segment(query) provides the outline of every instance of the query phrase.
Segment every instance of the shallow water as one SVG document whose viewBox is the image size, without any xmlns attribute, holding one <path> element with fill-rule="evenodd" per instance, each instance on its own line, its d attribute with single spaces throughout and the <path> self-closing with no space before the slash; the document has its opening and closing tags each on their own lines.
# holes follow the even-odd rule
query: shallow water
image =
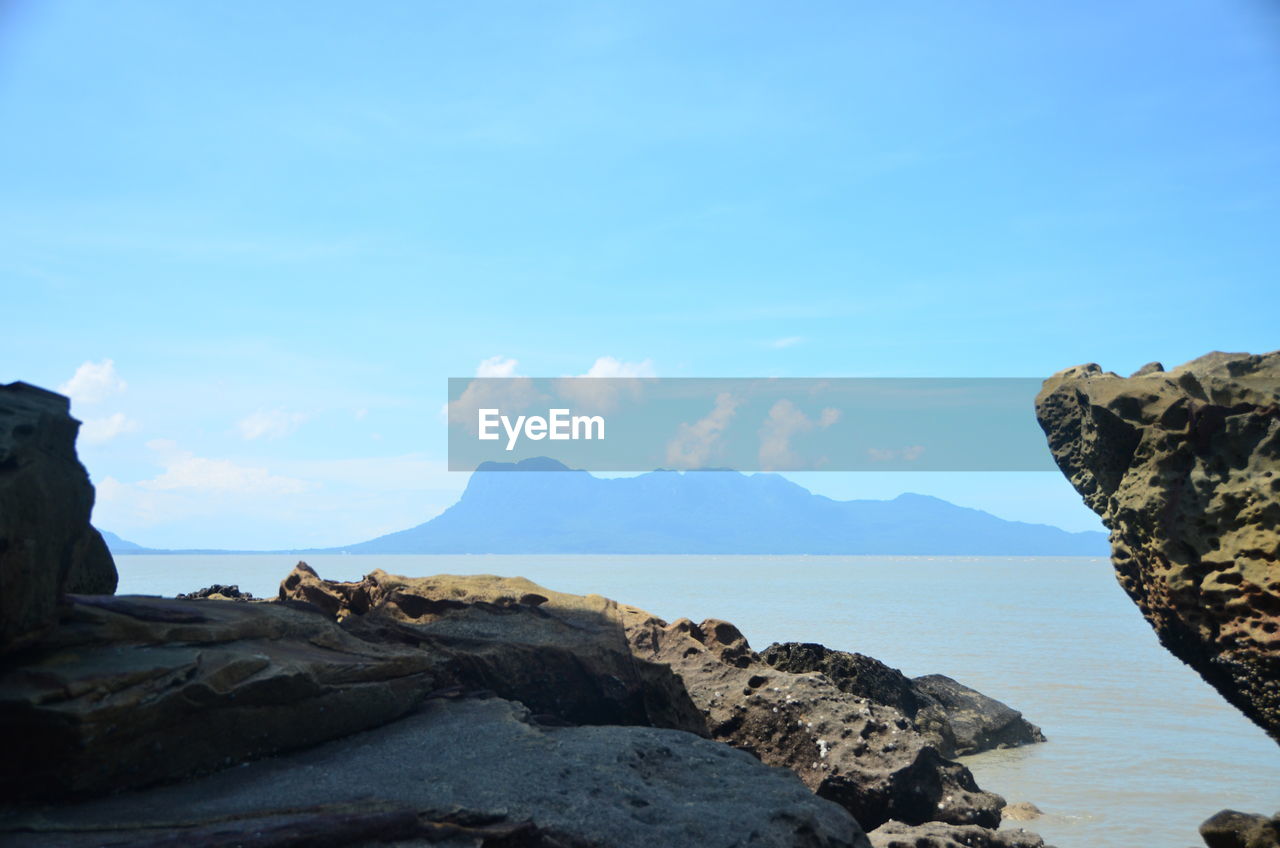
<svg viewBox="0 0 1280 848">
<path fill-rule="evenodd" d="M 1223 807 L 1270 814 L 1280 808 L 1280 748 L 1164 649 L 1115 581 L 1106 559 L 1082 558 L 659 556 L 367 556 L 323 555 L 306 559 L 325 578 L 352 580 L 375 568 L 406 575 L 493 573 L 524 576 L 559 592 L 606 594 L 669 619 L 720 617 L 735 622 L 758 650 L 773 641 L 813 641 L 874 656 L 911 674 L 944 673 L 1008 703 L 1043 728 L 1049 743 L 965 758 L 982 786 L 1013 801 L 1032 801 L 1047 815 L 1026 825 L 1060 848 L 1184 848 L 1202 844 L 1195 829 L 1202 820 Z M 117 556 L 121 593 L 172 595 L 216 583 L 234 583 L 258 596 L 271 596 L 298 557 L 289 555 L 175 556 Z"/>
</svg>

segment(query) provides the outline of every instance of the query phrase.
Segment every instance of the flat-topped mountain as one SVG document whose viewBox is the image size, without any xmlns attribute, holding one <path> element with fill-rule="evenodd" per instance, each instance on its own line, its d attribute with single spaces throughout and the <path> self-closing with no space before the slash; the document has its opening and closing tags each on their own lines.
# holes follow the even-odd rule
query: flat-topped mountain
<svg viewBox="0 0 1280 848">
<path fill-rule="evenodd" d="M 436 518 L 412 528 L 339 549 L 354 553 L 791 554 L 980 555 L 1106 555 L 1106 535 L 1100 532 L 1071 533 L 1052 526 L 1007 521 L 980 510 L 961 507 L 933 497 L 906 493 L 892 500 L 837 501 L 814 493 L 776 474 L 723 471 L 678 472 L 661 470 L 626 478 L 598 478 L 586 472 L 571 470 L 551 459 L 537 458 L 514 464 L 485 463 L 473 474 L 460 500 Z"/>
</svg>

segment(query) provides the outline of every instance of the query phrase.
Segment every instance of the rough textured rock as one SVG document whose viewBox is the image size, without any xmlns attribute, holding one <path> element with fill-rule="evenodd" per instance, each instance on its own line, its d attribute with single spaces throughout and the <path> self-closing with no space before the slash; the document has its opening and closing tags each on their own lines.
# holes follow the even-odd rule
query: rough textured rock
<svg viewBox="0 0 1280 848">
<path fill-rule="evenodd" d="M 37 848 L 76 848 L 103 844 L 154 844 L 156 826 L 175 847 L 235 844 L 236 834 L 252 833 L 255 845 L 373 844 L 375 839 L 394 838 L 401 846 L 443 844 L 620 848 L 702 848 L 709 845 L 791 848 L 868 848 L 867 839 L 851 816 L 836 805 L 816 797 L 790 772 L 766 767 L 744 752 L 679 731 L 637 727 L 548 727 L 537 724 L 521 705 L 496 699 L 429 700 L 422 710 L 388 725 L 309 750 L 257 761 L 191 782 L 77 805 L 13 812 L 0 818 L 0 842 Z M 286 827 L 301 828 L 309 835 L 325 834 L 329 825 L 329 842 L 268 840 Z M 490 837 L 444 831 L 442 826 L 516 832 L 516 837 Z M 223 842 L 199 841 L 221 830 Z M 181 844 L 172 837 L 183 827 Z"/>
<path fill-rule="evenodd" d="M 579 596 L 553 592 L 524 579 L 488 576 L 404 578 L 376 570 L 355 584 L 325 581 L 303 562 L 281 583 L 280 598 L 306 601 L 335 616 L 350 633 L 368 641 L 422 647 L 445 659 L 452 679 L 463 686 L 489 689 L 504 698 L 521 701 L 539 716 L 573 724 L 630 724 L 675 728 L 706 735 L 705 723 L 678 679 L 667 666 L 634 658 L 625 634 L 622 605 L 597 595 Z"/>
<path fill-rule="evenodd" d="M 1025 720 L 1019 712 L 998 701 L 942 675 L 930 675 L 913 679 L 875 659 L 861 654 L 832 650 L 815 643 L 774 643 L 759 655 L 765 662 L 782 671 L 801 673 L 814 671 L 823 673 L 842 691 L 897 709 L 912 721 L 918 731 L 946 757 L 961 756 L 992 749 L 1046 741 L 1039 728 Z"/>
<path fill-rule="evenodd" d="M 628 626 L 634 651 L 641 657 L 668 664 L 679 674 L 696 705 L 703 710 L 711 737 L 756 754 L 767 764 L 790 768 L 820 796 L 846 807 L 865 828 L 873 829 L 891 818 L 916 823 L 932 820 L 997 827 L 1004 800 L 979 789 L 967 768 L 944 759 L 899 710 L 841 691 L 823 674 L 781 672 L 762 661 L 733 624 L 713 619 L 697 625 L 685 618 L 669 624 L 631 607 Z"/>
<path fill-rule="evenodd" d="M 1232 810 L 1223 810 L 1202 823 L 1199 829 L 1201 836 L 1208 848 L 1278 848 L 1280 844 L 1280 813 L 1273 817 L 1243 813 Z"/>
<path fill-rule="evenodd" d="M 1126 379 L 1091 364 L 1068 369 L 1048 379 L 1036 401 L 1036 412 L 1058 466 L 1111 531 L 1112 559 L 1119 581 L 1168 649 L 1193 667 L 1226 698 L 1280 742 L 1280 351 L 1264 355 L 1212 353 L 1167 372 L 1154 363 Z"/>
<path fill-rule="evenodd" d="M 916 823 L 933 819 L 998 826 L 1003 799 L 978 789 L 966 767 L 945 760 L 898 710 L 843 692 L 820 673 L 794 674 L 773 669 L 761 660 L 731 624 L 711 620 L 699 626 L 685 619 L 669 625 L 644 611 L 602 598 L 556 593 L 519 578 L 441 576 L 407 579 L 376 571 L 357 583 L 329 583 L 301 563 L 282 584 L 280 597 L 310 602 L 337 617 L 350 632 L 366 639 L 422 645 L 453 658 L 453 675 L 525 703 L 537 713 L 576 723 L 645 724 L 696 731 L 755 754 L 767 764 L 789 768 L 821 796 L 838 802 L 868 828 L 894 817 Z"/>
<path fill-rule="evenodd" d="M 405 713 L 438 687 L 440 660 L 428 652 L 364 642 L 348 634 L 320 613 L 274 604 L 223 603 L 123 596 L 71 596 L 60 625 L 22 653 L 22 663 L 0 669 L 0 725 L 6 729 L 5 755 L 0 760 L 0 795 L 7 799 L 49 799 L 96 794 L 211 770 L 248 758 L 312 744 L 380 724 Z"/>
<path fill-rule="evenodd" d="M 892 820 L 871 832 L 869 836 L 873 848 L 1046 848 L 1042 839 L 1037 835 L 1020 829 L 1012 830 L 996 830 L 972 825 L 966 826 L 946 825 L 934 822 L 913 826 Z"/>
<path fill-rule="evenodd" d="M 70 416 L 68 398 L 24 383 L 0 384 L 0 587 L 0 652 L 20 649 L 55 623 L 57 602 L 65 592 L 111 594 L 118 583 L 114 563 L 101 535 L 88 523 L 95 496 L 87 474 L 75 455 L 75 440 L 80 423 Z"/>
<path fill-rule="evenodd" d="M 215 584 L 192 592 L 176 595 L 180 599 L 205 599 L 246 601 L 255 599 L 251 593 L 239 590 L 238 585 L 230 585 Z"/>
</svg>

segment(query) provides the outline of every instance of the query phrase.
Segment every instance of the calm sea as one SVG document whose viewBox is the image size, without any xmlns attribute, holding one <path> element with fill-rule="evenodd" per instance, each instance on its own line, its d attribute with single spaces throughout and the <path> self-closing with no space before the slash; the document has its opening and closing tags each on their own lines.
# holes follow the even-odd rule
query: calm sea
<svg viewBox="0 0 1280 848">
<path fill-rule="evenodd" d="M 965 758 L 982 786 L 1013 801 L 1032 801 L 1047 815 L 1027 825 L 1061 848 L 1187 848 L 1201 844 L 1196 826 L 1222 807 L 1273 814 L 1280 806 L 1280 748 L 1226 703 L 1190 670 L 1166 652 L 1114 580 L 1108 560 L 1089 558 L 650 556 L 324 556 L 307 558 L 323 577 L 350 581 L 375 568 L 406 575 L 491 573 L 523 576 L 559 592 L 602 594 L 646 609 L 666 619 L 717 617 L 735 622 L 758 650 L 773 641 L 812 641 L 873 656 L 910 674 L 945 673 L 1019 709 L 1049 736 L 1046 744 Z M 260 597 L 272 595 L 297 558 L 286 555 L 242 556 L 117 556 L 121 593 L 172 595 L 216 583 L 234 583 Z"/>
</svg>

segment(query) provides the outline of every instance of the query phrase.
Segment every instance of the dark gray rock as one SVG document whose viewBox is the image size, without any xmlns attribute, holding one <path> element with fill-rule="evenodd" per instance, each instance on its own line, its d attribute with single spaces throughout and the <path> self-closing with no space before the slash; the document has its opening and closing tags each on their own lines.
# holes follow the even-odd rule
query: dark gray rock
<svg viewBox="0 0 1280 848">
<path fill-rule="evenodd" d="M 1280 844 L 1280 813 L 1273 817 L 1244 813 L 1232 810 L 1223 810 L 1202 823 L 1199 829 L 1201 836 L 1208 848 L 1278 848 Z"/>
<path fill-rule="evenodd" d="M 792 848 L 870 848 L 854 819 L 840 807 L 815 796 L 790 772 L 765 766 L 744 752 L 681 731 L 634 727 L 547 727 L 536 724 L 522 706 L 501 699 L 429 701 L 421 711 L 391 724 L 305 751 L 255 762 L 190 782 L 73 806 L 16 811 L 0 818 L 0 843 L 35 848 L 83 848 L 108 841 L 128 845 L 156 838 L 154 828 L 187 848 L 205 845 L 191 836 L 219 827 L 233 836 L 245 833 L 247 820 L 260 833 L 264 823 L 303 825 L 312 817 L 311 834 L 323 835 L 314 822 L 352 828 L 337 845 L 370 844 L 376 835 L 399 839 L 398 845 L 435 845 L 437 837 L 457 836 L 455 844 L 593 846 L 600 848 L 703 848 L 708 845 Z M 518 836 L 486 841 L 474 834 L 449 834 L 440 824 L 516 831 Z"/>
<path fill-rule="evenodd" d="M 816 643 L 774 643 L 761 653 L 761 658 L 775 668 L 794 673 L 819 672 L 826 676 L 842 691 L 896 709 L 912 721 L 919 733 L 947 757 L 960 756 L 1001 747 L 1010 747 L 1046 741 L 1039 728 L 1025 720 L 1019 712 L 998 701 L 942 675 L 932 675 L 911 679 L 898 670 L 863 654 L 832 650 Z"/>
<path fill-rule="evenodd" d="M 1039 727 L 1025 720 L 1021 713 L 1001 702 L 943 675 L 934 674 L 915 678 L 913 682 L 923 694 L 933 699 L 940 707 L 955 743 L 955 755 L 965 755 L 993 749 L 1013 747 L 1046 741 Z"/>
<path fill-rule="evenodd" d="M 86 472 L 76 457 L 75 441 L 80 423 L 70 416 L 68 398 L 21 382 L 0 385 L 0 587 L 0 653 L 16 650 L 34 640 L 55 623 L 57 603 L 66 592 L 111 594 L 118 583 L 115 565 L 101 535 L 88 524 L 95 494 Z"/>
<path fill-rule="evenodd" d="M 183 593 L 176 596 L 180 599 L 206 599 L 248 601 L 254 599 L 252 593 L 241 591 L 237 585 L 212 584 L 213 585 L 188 593 Z"/>
<path fill-rule="evenodd" d="M 91 796 L 214 770 L 249 758 L 310 745 L 384 723 L 404 714 L 444 683 L 449 683 L 441 656 L 401 646 L 372 644 L 353 637 L 321 614 L 274 604 L 174 600 L 149 597 L 72 595 L 59 625 L 21 653 L 22 663 L 0 668 L 0 726 L 5 727 L 5 751 L 0 760 L 0 798 L 34 802 Z"/>
</svg>

